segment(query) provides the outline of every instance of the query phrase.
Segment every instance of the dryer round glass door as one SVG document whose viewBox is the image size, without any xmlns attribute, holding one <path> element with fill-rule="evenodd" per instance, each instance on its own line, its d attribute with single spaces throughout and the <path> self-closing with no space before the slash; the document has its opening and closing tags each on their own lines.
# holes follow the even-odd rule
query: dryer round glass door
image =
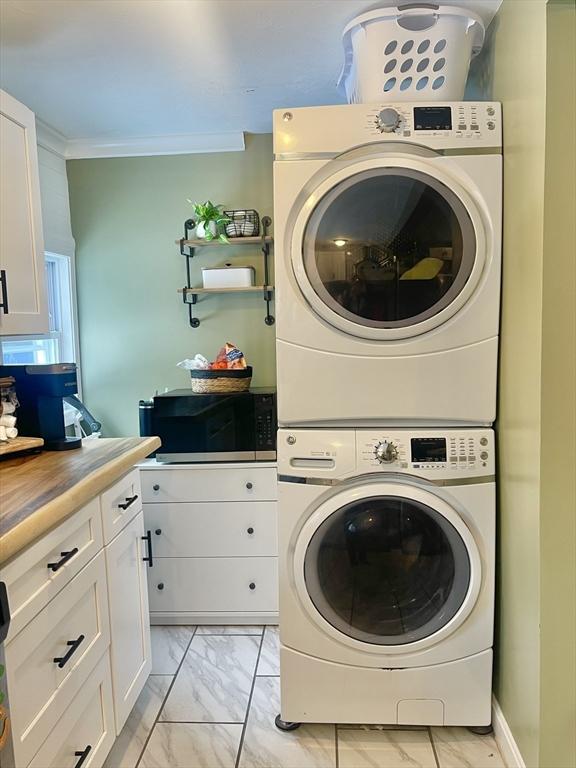
<svg viewBox="0 0 576 768">
<path fill-rule="evenodd" d="M 423 640 L 441 631 L 459 612 L 469 592 L 471 581 L 471 564 L 467 545 L 457 529 L 443 514 L 419 500 L 395 495 L 378 495 L 351 501 L 325 517 L 310 537 L 304 556 L 304 580 L 307 593 L 316 610 L 329 625 L 347 637 L 366 643 L 388 646 L 403 645 Z"/>
<path fill-rule="evenodd" d="M 452 313 L 458 304 L 474 270 L 478 247 L 474 224 L 461 198 L 441 180 L 421 169 L 397 166 L 374 168 L 346 176 L 329 185 L 309 214 L 301 235 L 302 271 L 299 280 L 312 295 L 313 306 L 324 318 L 335 325 L 350 324 L 357 329 L 356 334 L 370 336 L 379 331 L 396 331 L 395 336 L 411 335 L 414 328 L 436 325 Z"/>
</svg>

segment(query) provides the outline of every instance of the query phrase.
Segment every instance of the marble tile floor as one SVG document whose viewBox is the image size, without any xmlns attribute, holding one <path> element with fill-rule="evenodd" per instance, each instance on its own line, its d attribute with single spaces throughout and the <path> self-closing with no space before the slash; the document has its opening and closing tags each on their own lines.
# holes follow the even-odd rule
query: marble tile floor
<svg viewBox="0 0 576 768">
<path fill-rule="evenodd" d="M 236 626 L 184 627 L 152 627 L 152 672 L 124 728 L 107 759 L 104 768 L 506 768 L 492 736 L 475 736 L 463 728 L 384 728 L 322 724 L 306 725 L 291 733 L 281 733 L 273 723 L 279 708 L 279 640 L 277 627 Z"/>
</svg>

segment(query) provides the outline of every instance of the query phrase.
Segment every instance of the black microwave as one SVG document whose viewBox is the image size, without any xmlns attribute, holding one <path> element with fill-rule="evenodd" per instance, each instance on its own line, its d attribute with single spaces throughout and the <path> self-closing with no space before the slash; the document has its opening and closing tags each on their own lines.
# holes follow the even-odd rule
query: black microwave
<svg viewBox="0 0 576 768">
<path fill-rule="evenodd" d="M 140 436 L 158 436 L 163 443 L 156 453 L 156 461 L 169 463 L 251 461 L 272 461 L 276 459 L 276 393 L 274 389 L 256 388 L 247 392 L 230 394 L 196 394 L 186 390 L 174 390 L 155 396 L 151 401 L 139 401 Z"/>
</svg>

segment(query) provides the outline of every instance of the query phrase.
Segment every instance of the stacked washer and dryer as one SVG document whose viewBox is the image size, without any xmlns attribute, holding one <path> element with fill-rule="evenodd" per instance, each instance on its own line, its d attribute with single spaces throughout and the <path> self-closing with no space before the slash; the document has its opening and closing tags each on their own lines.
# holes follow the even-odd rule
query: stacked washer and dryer
<svg viewBox="0 0 576 768">
<path fill-rule="evenodd" d="M 501 260 L 501 116 L 499 103 L 436 102 L 363 104 L 275 111 L 274 118 L 274 170 L 277 320 L 281 703 L 277 726 L 288 730 L 302 722 L 490 726 L 495 550 L 495 442 L 491 426 L 495 419 Z"/>
</svg>

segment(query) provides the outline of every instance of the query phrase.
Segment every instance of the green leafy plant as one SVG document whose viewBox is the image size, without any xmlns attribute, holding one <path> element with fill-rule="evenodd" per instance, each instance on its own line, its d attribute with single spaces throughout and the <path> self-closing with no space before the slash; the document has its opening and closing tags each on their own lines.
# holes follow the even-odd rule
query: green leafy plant
<svg viewBox="0 0 576 768">
<path fill-rule="evenodd" d="M 215 205 L 209 200 L 203 203 L 194 203 L 189 200 L 193 207 L 195 217 L 196 225 L 203 224 L 205 232 L 205 239 L 208 241 L 215 239 L 225 243 L 229 242 L 224 231 L 225 226 L 230 222 L 230 218 L 224 215 L 222 210 L 223 206 L 219 204 Z M 213 233 L 209 226 L 211 222 L 215 224 L 216 234 Z"/>
</svg>

